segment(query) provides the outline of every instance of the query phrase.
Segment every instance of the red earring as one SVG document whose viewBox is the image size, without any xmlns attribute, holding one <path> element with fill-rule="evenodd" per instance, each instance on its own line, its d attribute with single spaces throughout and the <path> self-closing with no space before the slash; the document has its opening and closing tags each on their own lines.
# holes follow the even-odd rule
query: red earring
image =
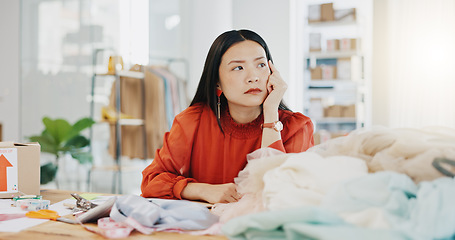
<svg viewBox="0 0 455 240">
<path fill-rule="evenodd" d="M 220 119 L 220 107 L 221 103 L 220 101 L 220 97 L 222 93 L 223 92 L 219 89 L 216 90 L 217 100 L 217 118 Z"/>
</svg>

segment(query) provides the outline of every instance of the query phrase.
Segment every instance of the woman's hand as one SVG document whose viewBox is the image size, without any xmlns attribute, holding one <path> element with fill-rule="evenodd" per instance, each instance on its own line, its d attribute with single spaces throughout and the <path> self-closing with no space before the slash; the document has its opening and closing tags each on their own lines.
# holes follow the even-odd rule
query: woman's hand
<svg viewBox="0 0 455 240">
<path fill-rule="evenodd" d="M 267 86 L 268 95 L 265 100 L 263 104 L 263 107 L 264 111 L 277 111 L 278 109 L 279 104 L 283 97 L 285 92 L 287 89 L 287 84 L 282 78 L 280 74 L 273 64 L 271 60 L 268 61 L 271 72 L 268 79 Z"/>
<path fill-rule="evenodd" d="M 234 183 L 220 184 L 193 183 L 192 183 L 188 183 L 186 187 L 182 190 L 181 197 L 190 200 L 202 200 L 211 203 L 227 203 L 234 202 L 238 201 L 241 197 L 236 190 L 236 186 Z"/>
</svg>

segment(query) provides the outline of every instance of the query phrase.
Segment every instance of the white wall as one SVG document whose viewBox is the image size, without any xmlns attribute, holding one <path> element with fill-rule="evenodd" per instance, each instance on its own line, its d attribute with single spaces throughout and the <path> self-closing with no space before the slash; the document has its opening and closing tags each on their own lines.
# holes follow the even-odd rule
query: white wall
<svg viewBox="0 0 455 240">
<path fill-rule="evenodd" d="M 289 0 L 284 1 L 266 0 L 261 1 L 255 0 L 228 0 L 224 1 L 202 0 L 195 0 L 191 1 L 180 0 L 183 33 L 182 34 L 182 43 L 183 57 L 189 60 L 190 64 L 190 76 L 188 90 L 189 98 L 193 97 L 202 72 L 206 56 L 211 45 L 217 36 L 226 31 L 234 29 L 250 29 L 261 35 L 267 43 L 272 54 L 275 63 L 282 76 L 290 87 L 285 95 L 285 101 L 294 111 L 300 111 L 300 107 L 297 106 L 299 101 L 297 96 L 301 93 L 298 88 L 292 87 L 298 79 L 292 75 L 296 70 L 295 66 L 291 64 L 291 29 L 290 24 L 292 16 L 291 8 Z"/>
<path fill-rule="evenodd" d="M 0 31 L 1 35 L 0 42 L 0 54 L 1 52 L 0 62 L 0 122 L 3 126 L 3 141 L 19 141 L 19 126 L 20 122 L 19 113 L 20 100 L 19 81 L 19 59 L 20 53 L 19 49 L 20 41 L 20 1 L 0 0 Z"/>
<path fill-rule="evenodd" d="M 387 90 L 388 89 L 387 62 L 388 57 L 387 50 L 387 1 L 381 0 L 374 0 L 373 13 L 374 18 L 373 21 L 373 57 L 372 61 L 373 65 L 372 74 L 373 78 L 372 79 L 372 125 L 379 125 L 388 126 L 390 125 L 389 116 L 390 109 L 388 103 L 389 96 Z"/>
<path fill-rule="evenodd" d="M 232 17 L 234 29 L 249 29 L 254 31 L 260 35 L 266 42 L 272 55 L 275 64 L 284 80 L 288 83 L 289 87 L 284 97 L 287 104 L 294 110 L 301 110 L 296 108 L 296 93 L 292 87 L 294 83 L 295 77 L 291 78 L 292 72 L 296 70 L 291 66 L 291 31 L 290 22 L 291 12 L 289 0 L 282 1 L 270 0 L 233 0 L 232 9 Z"/>
<path fill-rule="evenodd" d="M 194 95 L 201 76 L 206 56 L 211 45 L 217 36 L 226 31 L 232 29 L 232 2 L 229 0 L 222 1 L 204 0 L 194 0 L 190 1 L 184 0 L 180 0 L 183 33 L 181 42 L 182 46 L 183 57 L 189 60 L 190 66 L 188 90 L 188 95 L 191 100 Z"/>
</svg>

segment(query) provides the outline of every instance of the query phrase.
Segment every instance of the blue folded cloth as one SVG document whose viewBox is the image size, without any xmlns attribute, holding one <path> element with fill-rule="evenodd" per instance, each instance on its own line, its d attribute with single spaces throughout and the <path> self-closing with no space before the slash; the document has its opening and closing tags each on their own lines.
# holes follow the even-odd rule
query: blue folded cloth
<svg viewBox="0 0 455 240">
<path fill-rule="evenodd" d="M 169 200 L 149 201 L 148 199 L 135 195 L 119 196 L 111 211 L 110 216 L 113 220 L 122 222 L 128 217 L 134 218 L 137 222 L 147 227 L 153 227 L 163 229 L 176 228 L 184 230 L 199 230 L 206 229 L 218 221 L 218 217 L 210 213 L 210 211 L 204 206 L 198 203 L 184 200 Z"/>
</svg>

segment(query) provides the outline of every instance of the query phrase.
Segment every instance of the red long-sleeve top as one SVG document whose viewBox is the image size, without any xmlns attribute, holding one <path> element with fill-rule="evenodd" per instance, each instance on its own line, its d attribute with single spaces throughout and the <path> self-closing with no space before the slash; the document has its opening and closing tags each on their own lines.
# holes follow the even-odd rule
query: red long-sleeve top
<svg viewBox="0 0 455 240">
<path fill-rule="evenodd" d="M 206 104 L 200 103 L 188 108 L 175 117 L 171 130 L 164 135 L 163 147 L 157 150 L 153 162 L 142 171 L 143 177 L 141 188 L 143 197 L 153 197 L 181 199 L 181 192 L 189 182 L 197 182 L 213 184 L 220 184 L 234 182 L 234 179 L 247 163 L 247 154 L 261 148 L 263 115 L 251 122 L 246 124 L 238 124 L 231 117 L 228 111 L 223 112 L 220 119 L 224 134 L 219 128 L 215 114 Z M 279 110 L 279 118 L 284 127 L 281 133 L 282 140 L 274 142 L 270 147 L 289 153 L 302 152 L 314 145 L 313 136 L 313 126 L 311 120 L 302 114 L 284 110 Z"/>
</svg>

